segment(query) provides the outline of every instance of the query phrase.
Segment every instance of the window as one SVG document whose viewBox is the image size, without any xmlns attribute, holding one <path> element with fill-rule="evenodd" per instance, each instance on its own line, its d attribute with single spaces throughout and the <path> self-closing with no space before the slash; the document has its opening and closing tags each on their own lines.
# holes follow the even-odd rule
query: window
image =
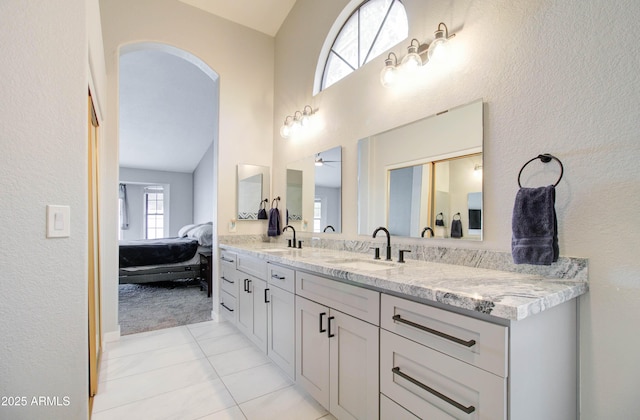
<svg viewBox="0 0 640 420">
<path fill-rule="evenodd" d="M 319 232 L 321 231 L 322 219 L 322 203 L 320 199 L 315 199 L 314 202 L 314 209 L 313 228 L 313 232 Z"/>
<path fill-rule="evenodd" d="M 164 238 L 164 192 L 162 186 L 151 186 L 145 188 L 144 200 L 145 204 L 145 238 L 148 239 Z"/>
<path fill-rule="evenodd" d="M 329 49 L 324 66 L 319 90 L 325 89 L 408 37 L 408 23 L 405 8 L 400 0 L 368 0 L 361 4 L 346 20 Z"/>
</svg>

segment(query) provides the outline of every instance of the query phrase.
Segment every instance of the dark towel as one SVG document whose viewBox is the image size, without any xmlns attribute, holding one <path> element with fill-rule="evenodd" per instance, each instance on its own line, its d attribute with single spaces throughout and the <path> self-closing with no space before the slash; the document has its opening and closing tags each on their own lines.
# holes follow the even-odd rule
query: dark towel
<svg viewBox="0 0 640 420">
<path fill-rule="evenodd" d="M 521 188 L 516 196 L 512 218 L 512 254 L 514 263 L 519 264 L 550 265 L 558 260 L 559 252 L 557 233 L 557 222 L 555 208 L 555 190 L 554 185 L 544 187 L 534 188 Z"/>
<path fill-rule="evenodd" d="M 462 224 L 460 219 L 456 219 L 451 221 L 451 237 L 454 238 L 461 238 L 463 235 L 462 228 Z"/>
<path fill-rule="evenodd" d="M 278 208 L 272 208 L 269 213 L 268 228 L 268 236 L 277 236 L 282 233 L 281 228 L 281 224 L 279 212 Z"/>
</svg>

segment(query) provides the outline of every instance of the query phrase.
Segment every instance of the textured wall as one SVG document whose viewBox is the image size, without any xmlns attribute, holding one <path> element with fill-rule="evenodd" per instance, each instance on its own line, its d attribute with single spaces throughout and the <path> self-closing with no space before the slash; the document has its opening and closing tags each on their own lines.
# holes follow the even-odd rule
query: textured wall
<svg viewBox="0 0 640 420">
<path fill-rule="evenodd" d="M 163 43 L 184 50 L 200 59 L 219 75 L 219 129 L 217 135 L 218 143 L 213 145 L 214 172 L 213 195 L 216 199 L 212 215 L 205 220 L 215 220 L 214 229 L 219 226 L 222 235 L 227 232 L 228 222 L 235 217 L 236 165 L 242 163 L 271 166 L 272 146 L 274 38 L 268 36 L 173 0 L 111 0 L 100 2 L 108 83 L 108 115 L 118 115 L 118 54 L 121 46 L 139 42 Z M 117 119 L 111 118 L 106 126 L 111 172 L 106 182 L 117 188 L 117 152 L 118 148 Z M 106 332 L 117 332 L 117 293 L 112 293 L 104 299 L 105 322 L 104 327 Z M 261 233 L 265 225 L 247 222 L 238 224 L 238 233 Z M 103 262 L 108 267 L 117 268 L 117 241 L 113 239 L 103 244 L 110 250 L 115 250 L 116 259 L 111 254 Z M 117 292 L 117 281 L 113 276 L 113 283 L 104 285 L 108 290 Z M 116 207 L 104 217 L 117 217 Z"/>
<path fill-rule="evenodd" d="M 86 2 L 81 0 L 58 2 L 3 0 L 0 4 L 0 48 L 3 58 L 0 70 L 0 187 L 0 308 L 0 396 L 25 397 L 26 406 L 16 407 L 0 406 L 0 419 L 86 419 L 88 398 L 87 283 L 87 131 L 88 42 Z M 47 204 L 70 205 L 70 238 L 45 239 L 45 215 Z M 33 404 L 33 397 L 59 397 L 60 408 Z"/>
<path fill-rule="evenodd" d="M 497 0 L 467 1 L 403 0 L 410 17 L 409 37 L 429 42 L 439 21 L 444 21 L 457 35 L 452 41 L 451 60 L 446 64 L 423 69 L 423 76 L 404 89 L 383 89 L 378 80 L 384 57 L 380 57 L 313 98 L 312 90 L 316 65 L 326 34 L 347 1 L 320 2 L 312 0 L 299 0 L 276 37 L 274 128 L 274 193 L 284 195 L 287 163 L 338 145 L 343 145 L 343 237 L 355 237 L 357 216 L 357 139 L 482 97 L 485 101 L 484 212 L 485 239 L 481 244 L 438 240 L 437 245 L 509 251 L 511 236 L 510 221 L 519 168 L 530 158 L 546 152 L 556 155 L 565 163 L 565 175 L 557 190 L 560 254 L 589 258 L 591 292 L 580 299 L 581 401 L 582 419 L 629 418 L 637 417 L 637 381 L 640 371 L 636 353 L 640 340 L 631 327 L 640 323 L 640 264 L 636 255 L 640 246 L 640 226 L 635 216 L 640 205 L 640 142 L 638 138 L 640 83 L 638 68 L 640 64 L 640 3 L 633 1 L 519 1 Z M 319 110 L 317 116 L 324 126 L 320 132 L 295 140 L 283 140 L 276 131 L 285 116 L 308 103 Z M 554 182 L 542 171 L 536 171 L 540 176 L 527 179 L 533 186 Z M 392 49 L 402 57 L 406 52 L 406 42 Z"/>
</svg>

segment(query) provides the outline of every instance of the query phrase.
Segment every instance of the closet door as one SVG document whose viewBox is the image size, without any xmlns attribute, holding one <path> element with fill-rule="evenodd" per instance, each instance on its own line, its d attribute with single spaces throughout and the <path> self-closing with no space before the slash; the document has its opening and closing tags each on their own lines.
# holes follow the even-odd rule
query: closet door
<svg viewBox="0 0 640 420">
<path fill-rule="evenodd" d="M 98 123 L 90 92 L 88 98 L 88 210 L 88 311 L 89 343 L 89 395 L 91 408 L 93 396 L 97 393 L 99 365 L 101 349 L 101 319 L 100 315 L 101 309 L 100 304 L 101 300 L 100 291 L 100 259 L 99 204 L 98 200 L 99 194 L 98 186 L 99 182 L 98 175 L 99 171 L 98 162 Z"/>
</svg>

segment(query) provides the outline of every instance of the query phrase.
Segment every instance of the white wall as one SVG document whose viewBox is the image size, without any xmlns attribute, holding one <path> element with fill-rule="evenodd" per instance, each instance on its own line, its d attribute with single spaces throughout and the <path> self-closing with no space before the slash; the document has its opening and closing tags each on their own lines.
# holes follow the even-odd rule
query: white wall
<svg viewBox="0 0 640 420">
<path fill-rule="evenodd" d="M 162 185 L 169 186 L 165 192 L 165 196 L 169 203 L 169 207 L 164 210 L 168 216 L 164 220 L 169 222 L 168 237 L 175 237 L 182 226 L 193 223 L 193 207 L 194 200 L 193 177 L 191 173 L 159 171 L 120 167 L 119 171 L 120 177 L 120 182 L 127 184 Z M 123 239 L 140 239 L 144 238 L 143 222 L 144 208 L 142 197 L 144 193 L 143 188 L 133 188 L 126 190 L 130 200 L 130 222 L 134 224 Z M 137 193 L 137 197 L 132 196 Z"/>
<path fill-rule="evenodd" d="M 182 49 L 198 57 L 219 75 L 219 128 L 213 147 L 214 175 L 218 179 L 213 183 L 212 194 L 214 201 L 213 215 L 202 220 L 214 220 L 214 236 L 227 233 L 228 222 L 234 218 L 235 207 L 227 203 L 235 203 L 235 168 L 239 162 L 268 166 L 272 163 L 274 46 L 273 38 L 174 0 L 111 0 L 100 2 L 106 66 L 108 76 L 108 115 L 118 115 L 118 66 L 119 48 L 127 44 L 141 42 L 158 42 Z M 111 172 L 108 180 L 116 190 L 118 181 L 117 170 L 117 120 L 110 119 L 107 128 Z M 113 322 L 117 314 L 117 293 L 103 302 L 108 322 L 102 325 L 107 332 L 117 332 L 117 322 Z M 256 223 L 237 224 L 237 234 L 264 232 L 264 225 Z M 104 246 L 117 255 L 117 241 L 113 240 Z M 112 257 L 102 262 L 109 267 L 117 267 L 117 258 Z M 118 218 L 116 208 L 104 217 Z M 117 290 L 117 283 L 115 279 L 109 290 Z"/>
<path fill-rule="evenodd" d="M 0 395 L 27 397 L 27 407 L 0 407 L 0 418 L 23 419 L 45 418 L 52 419 L 86 419 L 88 410 L 87 269 L 87 92 L 89 69 L 88 44 L 92 42 L 92 51 L 100 51 L 99 31 L 95 31 L 94 1 L 72 0 L 61 2 L 27 2 L 15 0 L 3 0 L 0 4 L 0 50 L 3 56 L 0 72 L 0 207 L 3 222 L 0 226 L 0 338 Z M 47 204 L 69 205 L 71 210 L 70 238 L 50 239 L 45 238 L 45 208 Z M 35 396 L 68 397 L 69 406 L 49 407 L 30 404 Z M 97 75 L 94 86 L 99 86 L 105 71 L 98 61 L 92 71 Z"/>
<path fill-rule="evenodd" d="M 204 155 L 193 173 L 193 223 L 205 223 L 211 221 L 214 213 L 213 187 L 214 181 L 214 145 L 212 144 Z"/>
<path fill-rule="evenodd" d="M 640 336 L 630 327 L 640 322 L 640 265 L 636 254 L 640 248 L 640 224 L 634 219 L 640 204 L 640 146 L 637 123 L 640 119 L 640 74 L 637 69 L 640 52 L 640 2 L 628 0 L 618 2 L 565 0 L 556 2 L 490 0 L 441 2 L 433 0 L 404 0 L 410 19 L 409 37 L 429 42 L 440 20 L 458 35 L 451 41 L 451 60 L 445 65 L 423 69 L 423 75 L 409 88 L 392 90 L 381 87 L 378 77 L 385 57 L 381 57 L 312 98 L 315 65 L 327 32 L 348 1 L 298 0 L 276 38 L 274 128 L 274 191 L 285 191 L 287 163 L 338 145 L 343 145 L 343 238 L 356 237 L 357 139 L 482 97 L 487 103 L 485 117 L 484 170 L 484 242 L 463 244 L 468 247 L 510 251 L 511 217 L 520 165 L 541 153 L 552 153 L 564 161 L 565 175 L 557 190 L 556 208 L 559 220 L 559 242 L 562 255 L 589 258 L 591 291 L 580 299 L 580 373 L 582 419 L 637 418 L 637 387 L 640 368 L 637 358 Z M 309 103 L 316 110 L 324 128 L 303 138 L 283 140 L 276 131 L 285 116 Z M 442 239 L 436 245 L 461 246 L 456 240 Z M 408 41 L 392 49 L 403 57 Z M 548 183 L 556 180 L 533 179 L 531 183 Z"/>
</svg>

